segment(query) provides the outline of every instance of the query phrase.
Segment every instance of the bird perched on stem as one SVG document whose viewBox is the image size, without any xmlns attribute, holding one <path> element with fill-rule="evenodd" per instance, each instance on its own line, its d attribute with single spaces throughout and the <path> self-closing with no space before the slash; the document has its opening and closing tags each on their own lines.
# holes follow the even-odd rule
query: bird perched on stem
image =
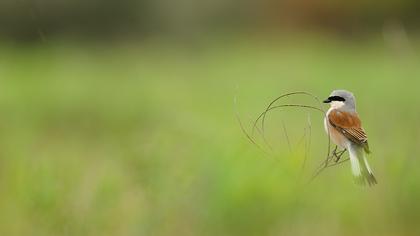
<svg viewBox="0 0 420 236">
<path fill-rule="evenodd" d="M 366 155 L 370 153 L 367 136 L 362 126 L 361 121 L 356 110 L 355 97 L 351 92 L 344 90 L 334 90 L 331 94 L 323 103 L 330 103 L 330 108 L 327 112 L 324 122 L 325 128 L 327 133 L 335 144 L 349 151 L 352 172 L 355 178 L 356 183 L 363 185 L 367 182 L 371 186 L 377 184 L 377 181 L 367 161 Z"/>
</svg>

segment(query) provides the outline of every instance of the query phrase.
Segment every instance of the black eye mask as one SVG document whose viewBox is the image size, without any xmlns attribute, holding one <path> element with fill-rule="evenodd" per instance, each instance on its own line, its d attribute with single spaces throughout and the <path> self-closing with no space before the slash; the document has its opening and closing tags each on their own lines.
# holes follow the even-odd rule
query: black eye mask
<svg viewBox="0 0 420 236">
<path fill-rule="evenodd" d="M 343 102 L 346 100 L 342 97 L 338 96 L 330 96 L 330 97 L 322 102 L 327 103 L 331 103 L 333 101 L 339 101 Z"/>
</svg>

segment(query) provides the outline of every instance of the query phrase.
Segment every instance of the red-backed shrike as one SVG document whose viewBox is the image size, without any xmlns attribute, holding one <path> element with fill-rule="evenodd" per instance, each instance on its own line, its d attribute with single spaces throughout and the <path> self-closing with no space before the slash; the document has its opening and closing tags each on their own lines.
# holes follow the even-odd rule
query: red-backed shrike
<svg viewBox="0 0 420 236">
<path fill-rule="evenodd" d="M 366 182 L 370 185 L 376 184 L 377 182 L 374 176 L 366 158 L 366 154 L 370 153 L 369 149 L 367 136 L 363 128 L 356 110 L 355 99 L 354 95 L 350 92 L 343 90 L 334 90 L 331 94 L 323 103 L 330 103 L 331 106 L 326 115 L 324 122 L 325 128 L 331 139 L 335 144 L 349 151 L 352 172 L 357 183 L 362 184 Z"/>
</svg>

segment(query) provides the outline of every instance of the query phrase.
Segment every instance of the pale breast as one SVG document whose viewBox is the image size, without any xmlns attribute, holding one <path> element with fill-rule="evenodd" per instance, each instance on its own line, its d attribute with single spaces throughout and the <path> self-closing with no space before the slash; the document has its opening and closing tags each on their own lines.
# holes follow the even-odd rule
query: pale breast
<svg viewBox="0 0 420 236">
<path fill-rule="evenodd" d="M 327 118 L 324 118 L 324 127 L 327 134 L 329 134 L 331 141 L 342 148 L 346 148 L 348 144 L 349 140 L 342 134 L 333 127 L 330 123 Z M 330 109 L 327 113 L 327 117 L 332 109 Z"/>
</svg>

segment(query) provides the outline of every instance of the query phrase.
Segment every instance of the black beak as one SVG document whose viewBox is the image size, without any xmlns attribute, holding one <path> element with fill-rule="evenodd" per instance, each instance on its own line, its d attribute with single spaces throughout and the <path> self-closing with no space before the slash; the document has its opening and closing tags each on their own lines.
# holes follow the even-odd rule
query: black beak
<svg viewBox="0 0 420 236">
<path fill-rule="evenodd" d="M 324 103 L 331 103 L 333 101 L 329 98 L 327 98 L 327 99 L 322 102 Z"/>
</svg>

